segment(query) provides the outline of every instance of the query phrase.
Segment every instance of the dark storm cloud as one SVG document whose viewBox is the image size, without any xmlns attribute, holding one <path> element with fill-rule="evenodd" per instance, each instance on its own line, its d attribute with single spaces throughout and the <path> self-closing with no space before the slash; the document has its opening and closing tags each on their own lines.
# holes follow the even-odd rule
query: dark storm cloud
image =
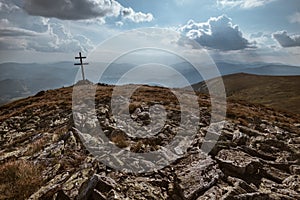
<svg viewBox="0 0 300 200">
<path fill-rule="evenodd" d="M 153 20 L 153 15 L 150 13 L 135 12 L 132 8 L 124 8 L 121 4 L 114 0 L 25 0 L 24 8 L 28 14 L 33 15 L 47 17 L 52 17 L 65 20 L 81 20 L 97 18 L 103 18 L 112 16 L 116 17 L 120 16 L 131 20 L 136 23 L 143 22 L 148 22 Z"/>
<path fill-rule="evenodd" d="M 117 2 L 113 0 L 25 0 L 24 8 L 30 15 L 34 15 L 48 17 L 53 17 L 61 19 L 75 20 L 97 18 L 95 17 L 115 16 L 119 15 L 121 9 L 121 5 Z"/>
<path fill-rule="evenodd" d="M 51 20 L 41 17 L 30 16 L 24 12 L 24 10 L 12 1 L 0 0 L 0 50 L 33 50 L 43 52 L 71 52 L 75 50 L 86 51 L 94 47 L 89 39 L 79 34 L 74 34 L 69 31 L 61 24 L 55 20 Z"/>
</svg>

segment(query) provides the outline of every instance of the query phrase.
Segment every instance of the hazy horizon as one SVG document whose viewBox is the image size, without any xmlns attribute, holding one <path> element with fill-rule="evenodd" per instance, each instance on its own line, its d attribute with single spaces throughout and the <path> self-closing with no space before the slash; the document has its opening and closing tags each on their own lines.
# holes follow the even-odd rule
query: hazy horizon
<svg viewBox="0 0 300 200">
<path fill-rule="evenodd" d="M 165 2 L 158 1 L 134 0 L 129 1 L 121 0 L 112 0 L 110 5 L 104 5 L 102 0 L 83 0 L 81 6 L 78 6 L 78 1 L 52 1 L 50 8 L 47 2 L 42 3 L 32 0 L 14 0 L 10 1 L 0 0 L 0 11 L 0 62 L 37 63 L 48 63 L 66 61 L 74 61 L 74 57 L 81 51 L 88 57 L 96 51 L 98 47 L 111 38 L 135 29 L 154 27 L 173 31 L 201 45 L 213 59 L 219 62 L 227 62 L 231 61 L 245 63 L 261 62 L 268 63 L 282 63 L 286 65 L 295 65 L 299 66 L 300 48 L 299 9 L 300 5 L 297 0 L 292 0 L 288 2 L 280 0 L 217 0 L 209 1 L 187 0 L 177 0 Z M 170 33 L 163 33 L 159 36 L 167 42 L 174 42 L 187 48 L 188 43 L 181 38 L 171 38 Z M 115 45 L 129 46 L 133 44 L 125 40 Z M 114 53 L 107 49 L 107 53 Z M 128 36 L 127 40 L 133 39 Z M 80 7 L 85 7 L 81 11 Z"/>
</svg>

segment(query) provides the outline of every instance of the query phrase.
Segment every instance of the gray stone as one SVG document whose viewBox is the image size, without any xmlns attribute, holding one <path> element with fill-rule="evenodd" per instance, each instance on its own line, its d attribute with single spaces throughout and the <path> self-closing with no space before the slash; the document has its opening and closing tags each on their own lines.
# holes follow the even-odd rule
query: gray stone
<svg viewBox="0 0 300 200">
<path fill-rule="evenodd" d="M 63 192 L 65 191 L 61 190 L 57 192 L 55 200 L 72 200 Z"/>
<path fill-rule="evenodd" d="M 222 174 L 220 170 L 217 167 L 216 163 L 208 156 L 204 154 L 200 154 L 198 155 L 194 155 L 180 161 L 175 167 L 175 173 L 177 177 L 178 181 L 177 187 L 183 199 L 195 199 L 201 193 L 213 186 L 218 180 Z M 194 161 L 190 161 L 194 159 Z"/>
<path fill-rule="evenodd" d="M 258 192 L 252 192 L 254 193 L 250 193 L 235 195 L 227 199 L 238 200 L 269 200 L 270 198 L 268 194 L 266 194 Z"/>
<path fill-rule="evenodd" d="M 237 130 L 233 132 L 233 136 L 232 141 L 238 145 L 242 145 L 246 144 L 247 140 L 248 142 L 249 137 L 245 134 L 241 132 L 238 130 Z"/>
<path fill-rule="evenodd" d="M 91 196 L 93 192 L 99 181 L 99 175 L 95 174 L 92 178 L 88 180 L 84 183 L 83 184 L 79 190 L 79 193 L 77 197 L 77 200 L 86 200 L 90 199 Z"/>
<path fill-rule="evenodd" d="M 116 188 L 117 187 L 117 183 L 111 178 L 107 176 L 98 176 L 98 182 L 96 186 L 96 189 L 101 192 L 109 192 L 111 190 Z"/>
<path fill-rule="evenodd" d="M 259 168 L 261 165 L 259 161 L 259 159 L 253 157 L 246 153 L 234 150 L 222 150 L 217 154 L 216 158 L 220 163 L 221 167 L 226 169 L 233 173 L 239 174 L 242 175 L 246 174 L 248 175 L 257 173 Z"/>
<path fill-rule="evenodd" d="M 96 200 L 106 200 L 107 199 L 106 196 L 105 196 L 100 192 L 98 190 L 94 189 L 91 196 L 91 199 Z"/>
<path fill-rule="evenodd" d="M 290 168 L 289 167 L 291 173 L 296 175 L 300 175 L 300 166 L 298 165 L 291 165 Z"/>
</svg>

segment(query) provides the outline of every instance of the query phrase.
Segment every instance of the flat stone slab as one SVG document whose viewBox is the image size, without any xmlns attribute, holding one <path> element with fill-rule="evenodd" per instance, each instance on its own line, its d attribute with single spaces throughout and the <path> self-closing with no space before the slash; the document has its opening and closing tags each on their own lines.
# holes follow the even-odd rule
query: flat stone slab
<svg viewBox="0 0 300 200">
<path fill-rule="evenodd" d="M 221 166 L 227 170 L 242 175 L 247 173 L 248 174 L 255 174 L 260 166 L 261 165 L 259 159 L 251 156 L 248 154 L 241 151 L 223 149 L 217 154 L 216 158 L 220 163 Z"/>
<path fill-rule="evenodd" d="M 211 157 L 203 153 L 202 155 L 201 153 L 197 155 L 192 155 L 186 158 L 181 160 L 175 167 L 175 173 L 177 177 L 178 181 L 178 185 L 177 186 L 181 194 L 182 198 L 188 200 L 197 198 L 200 193 L 208 189 L 214 185 L 218 180 L 222 174 L 217 165 L 215 161 L 211 159 Z"/>
</svg>

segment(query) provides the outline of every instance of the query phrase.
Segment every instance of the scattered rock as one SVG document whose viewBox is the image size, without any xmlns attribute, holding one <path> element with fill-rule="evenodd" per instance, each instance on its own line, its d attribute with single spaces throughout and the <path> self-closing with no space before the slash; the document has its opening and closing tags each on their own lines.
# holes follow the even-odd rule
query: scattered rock
<svg viewBox="0 0 300 200">
<path fill-rule="evenodd" d="M 31 200 L 40 199 L 49 192 L 50 192 L 59 188 L 62 183 L 69 177 L 69 173 L 64 173 L 56 176 L 44 186 L 43 186 L 35 193 L 31 195 L 28 199 Z"/>
</svg>

